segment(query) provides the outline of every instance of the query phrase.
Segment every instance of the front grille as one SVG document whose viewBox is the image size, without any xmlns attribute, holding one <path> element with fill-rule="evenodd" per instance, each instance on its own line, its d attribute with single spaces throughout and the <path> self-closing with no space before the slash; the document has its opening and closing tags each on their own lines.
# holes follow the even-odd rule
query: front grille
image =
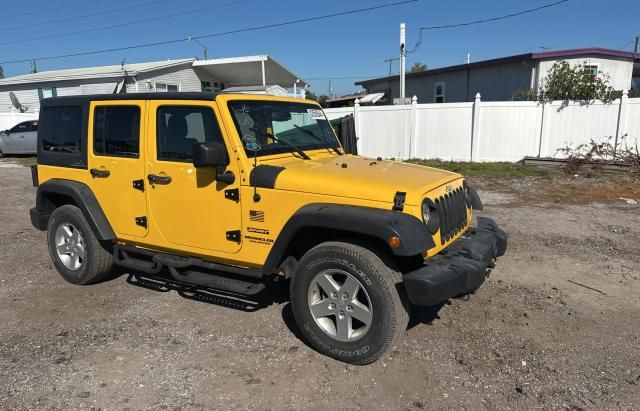
<svg viewBox="0 0 640 411">
<path fill-rule="evenodd" d="M 444 244 L 451 239 L 467 226 L 467 208 L 464 189 L 460 187 L 444 195 L 435 200 L 436 209 L 438 214 L 440 225 L 441 244 Z"/>
</svg>

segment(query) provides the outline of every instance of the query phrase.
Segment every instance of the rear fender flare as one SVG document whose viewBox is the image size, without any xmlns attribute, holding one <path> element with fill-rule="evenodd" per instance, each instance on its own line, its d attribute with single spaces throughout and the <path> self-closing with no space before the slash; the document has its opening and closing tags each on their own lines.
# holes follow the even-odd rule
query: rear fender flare
<svg viewBox="0 0 640 411">
<path fill-rule="evenodd" d="M 112 240 L 116 238 L 115 234 L 108 220 L 100 206 L 94 194 L 86 184 L 75 181 L 63 179 L 51 179 L 42 184 L 38 187 L 36 201 L 36 208 L 40 216 L 41 231 L 45 229 L 51 211 L 53 211 L 51 198 L 54 196 L 58 198 L 65 197 L 71 200 L 70 202 L 76 205 L 82 212 L 89 225 L 98 239 L 103 241 Z"/>
</svg>

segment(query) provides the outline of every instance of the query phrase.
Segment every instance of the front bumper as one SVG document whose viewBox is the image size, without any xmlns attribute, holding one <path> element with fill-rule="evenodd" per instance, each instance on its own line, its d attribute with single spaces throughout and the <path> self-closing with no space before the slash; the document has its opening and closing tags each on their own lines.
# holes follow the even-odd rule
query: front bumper
<svg viewBox="0 0 640 411">
<path fill-rule="evenodd" d="M 403 276 L 403 280 L 409 300 L 415 305 L 433 305 L 441 303 L 453 297 L 470 293 L 478 289 L 485 280 L 488 270 L 495 258 L 504 255 L 507 245 L 507 234 L 499 228 L 493 219 L 478 217 L 478 227 L 472 228 L 442 252 L 434 256 L 426 262 L 424 266 Z"/>
</svg>

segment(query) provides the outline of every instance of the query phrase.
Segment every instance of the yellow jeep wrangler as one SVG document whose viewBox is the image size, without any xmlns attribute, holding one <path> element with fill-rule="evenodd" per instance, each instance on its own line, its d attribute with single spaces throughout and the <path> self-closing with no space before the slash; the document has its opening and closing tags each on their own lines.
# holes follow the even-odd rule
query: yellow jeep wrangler
<svg viewBox="0 0 640 411">
<path fill-rule="evenodd" d="M 473 292 L 482 284 L 496 257 L 505 253 L 507 237 L 491 219 L 479 218 L 476 227 L 470 227 L 472 209 L 482 209 L 479 197 L 459 174 L 426 167 L 345 154 L 321 107 L 313 101 L 266 96 L 200 93 L 152 93 L 57 97 L 42 100 L 38 138 L 38 165 L 32 169 L 37 189 L 36 207 L 29 212 L 35 228 L 47 231 L 48 247 L 53 263 L 64 279 L 74 284 L 89 284 L 103 280 L 115 264 L 137 273 L 171 275 L 176 281 L 244 296 L 260 293 L 268 280 L 290 278 L 290 301 L 295 319 L 306 340 L 321 353 L 349 363 L 364 364 L 377 360 L 406 330 L 410 305 L 437 305 L 453 297 Z"/>
</svg>

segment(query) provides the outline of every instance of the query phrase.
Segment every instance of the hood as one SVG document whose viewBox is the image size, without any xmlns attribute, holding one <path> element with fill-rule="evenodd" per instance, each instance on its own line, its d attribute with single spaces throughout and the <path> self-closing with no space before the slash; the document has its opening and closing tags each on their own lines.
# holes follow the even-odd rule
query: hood
<svg viewBox="0 0 640 411">
<path fill-rule="evenodd" d="M 401 162 L 374 159 L 356 156 L 344 155 L 345 156 L 313 157 L 308 161 L 290 157 L 269 161 L 261 164 L 279 167 L 274 186 L 275 189 L 361 199 L 388 203 L 392 203 L 396 192 L 406 192 L 405 205 L 419 205 L 424 194 L 451 181 L 461 178 L 459 174 L 443 170 Z"/>
</svg>

